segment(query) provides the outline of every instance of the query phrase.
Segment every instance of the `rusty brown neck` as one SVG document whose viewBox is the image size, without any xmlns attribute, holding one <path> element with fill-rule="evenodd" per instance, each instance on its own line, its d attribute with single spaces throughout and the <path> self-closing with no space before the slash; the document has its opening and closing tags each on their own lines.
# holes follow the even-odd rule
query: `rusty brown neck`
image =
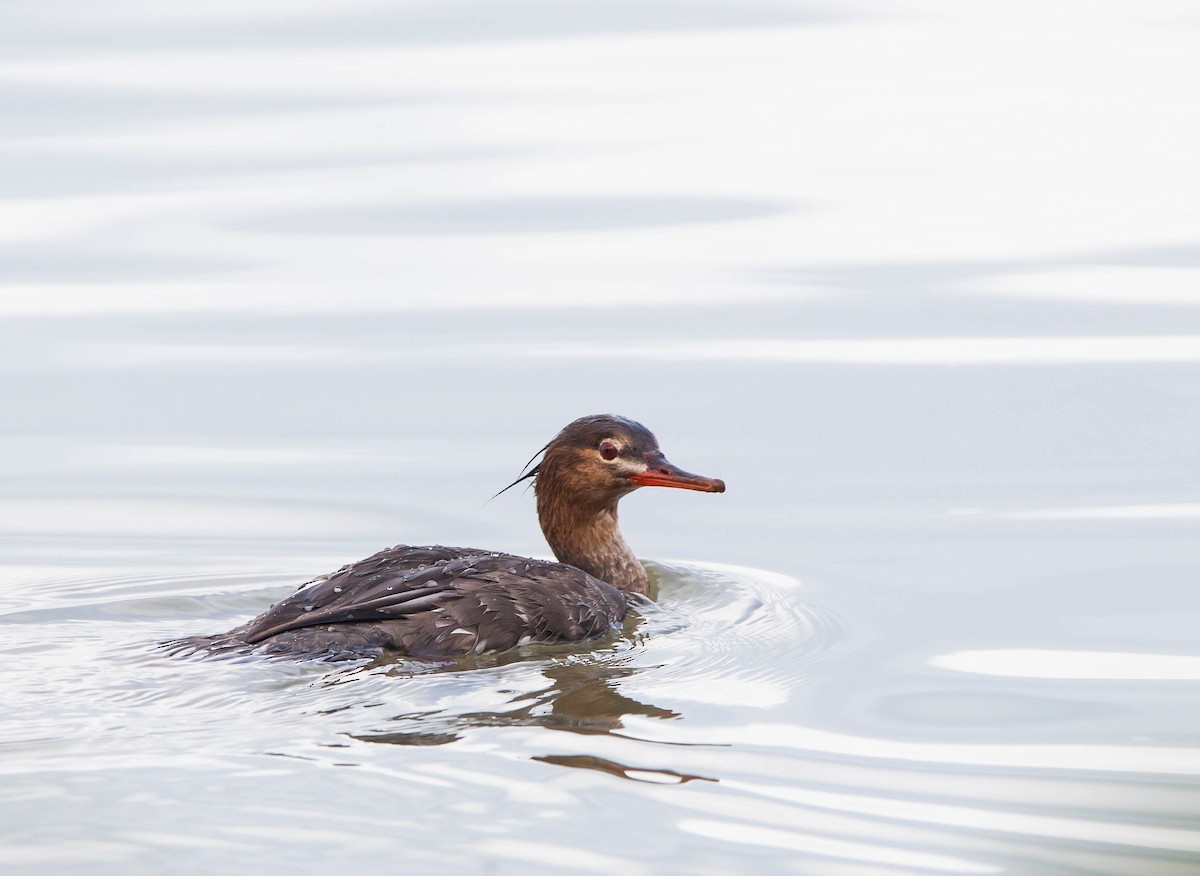
<svg viewBox="0 0 1200 876">
<path fill-rule="evenodd" d="M 572 565 L 624 591 L 646 594 L 649 589 L 649 580 L 645 570 L 623 538 L 618 528 L 617 497 L 600 504 L 583 501 L 540 476 L 536 486 L 539 522 L 546 539 L 559 561 Z"/>
</svg>

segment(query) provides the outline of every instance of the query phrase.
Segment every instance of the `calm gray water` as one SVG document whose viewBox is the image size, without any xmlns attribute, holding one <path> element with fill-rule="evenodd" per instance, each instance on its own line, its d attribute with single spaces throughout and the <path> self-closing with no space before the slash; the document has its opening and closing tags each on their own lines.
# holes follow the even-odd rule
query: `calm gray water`
<svg viewBox="0 0 1200 876">
<path fill-rule="evenodd" d="M 521 0 L 91 3 L 7 2 L 0 34 L 0 866 L 11 873 L 467 872 L 918 874 L 1193 874 L 1200 865 L 1200 132 L 1200 17 L 1180 4 L 819 3 L 650 0 L 580 4 Z M 677 465 L 727 480 L 724 496 L 644 490 L 623 502 L 622 526 L 662 591 L 608 641 L 445 664 L 166 659 L 159 640 L 231 628 L 315 575 L 394 543 L 450 543 L 545 556 L 529 493 L 490 498 L 569 419 L 607 410 L 645 421 Z"/>
</svg>

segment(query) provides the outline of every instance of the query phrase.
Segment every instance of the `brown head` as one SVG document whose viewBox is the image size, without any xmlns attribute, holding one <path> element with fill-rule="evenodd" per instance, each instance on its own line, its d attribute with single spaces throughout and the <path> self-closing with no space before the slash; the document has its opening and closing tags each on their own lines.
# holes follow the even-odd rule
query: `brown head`
<svg viewBox="0 0 1200 876">
<path fill-rule="evenodd" d="M 662 486 L 710 492 L 724 492 L 725 486 L 721 480 L 691 474 L 678 468 L 668 461 L 660 449 L 656 438 L 646 427 L 630 419 L 613 415 L 592 415 L 578 419 L 567 426 L 545 447 L 543 460 L 536 468 L 536 490 L 540 494 L 548 490 L 564 493 L 576 504 L 597 507 L 612 505 L 622 496 L 641 486 Z"/>
<path fill-rule="evenodd" d="M 645 574 L 617 531 L 617 503 L 621 497 L 642 486 L 659 486 L 718 493 L 726 490 L 723 481 L 684 472 L 666 459 L 654 435 L 640 423 L 615 415 L 591 415 L 570 423 L 545 447 L 542 461 L 523 477 L 534 477 L 540 525 L 557 557 L 621 588 L 645 592 Z"/>
</svg>

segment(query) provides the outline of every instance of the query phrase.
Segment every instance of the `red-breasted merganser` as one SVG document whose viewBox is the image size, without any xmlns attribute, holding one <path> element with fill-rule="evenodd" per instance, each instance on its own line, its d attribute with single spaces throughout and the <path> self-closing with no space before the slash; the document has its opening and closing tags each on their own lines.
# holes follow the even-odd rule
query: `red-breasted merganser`
<svg viewBox="0 0 1200 876">
<path fill-rule="evenodd" d="M 315 580 L 249 622 L 221 635 L 189 638 L 171 643 L 178 650 L 222 652 L 252 648 L 255 652 L 295 656 L 396 653 L 423 659 L 503 651 L 525 644 L 581 641 L 605 635 L 621 622 L 628 608 L 625 593 L 647 594 L 649 576 L 619 533 L 616 510 L 620 498 L 641 486 L 663 486 L 718 493 L 725 490 L 723 481 L 684 472 L 666 460 L 653 433 L 637 422 L 613 415 L 592 415 L 571 422 L 542 450 L 542 459 L 511 485 L 533 478 L 540 526 L 559 563 L 466 548 L 402 545 L 390 548 Z"/>
</svg>

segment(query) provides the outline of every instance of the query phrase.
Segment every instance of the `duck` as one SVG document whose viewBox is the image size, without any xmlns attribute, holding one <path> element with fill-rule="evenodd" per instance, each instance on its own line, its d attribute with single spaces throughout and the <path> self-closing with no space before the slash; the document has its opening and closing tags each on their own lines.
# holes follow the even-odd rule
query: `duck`
<svg viewBox="0 0 1200 876">
<path fill-rule="evenodd" d="M 508 651 L 525 645 L 571 643 L 601 638 L 620 626 L 633 600 L 647 598 L 652 586 L 646 570 L 623 538 L 618 525 L 618 502 L 641 487 L 665 487 L 712 493 L 725 492 L 723 480 L 688 473 L 667 460 L 651 430 L 627 417 L 605 414 L 580 417 L 563 428 L 501 493 L 523 482 L 532 481 L 541 531 L 558 562 L 472 548 L 398 545 L 316 578 L 251 620 L 224 633 L 166 642 L 173 650 L 210 655 L 237 652 L 306 658 L 397 655 L 425 661 Z"/>
</svg>

